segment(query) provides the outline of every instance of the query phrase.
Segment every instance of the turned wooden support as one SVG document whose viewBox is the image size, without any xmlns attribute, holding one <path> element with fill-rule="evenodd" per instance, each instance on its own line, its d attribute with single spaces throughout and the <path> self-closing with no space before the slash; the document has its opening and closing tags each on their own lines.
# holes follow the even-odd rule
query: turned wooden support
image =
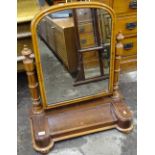
<svg viewBox="0 0 155 155">
<path fill-rule="evenodd" d="M 116 48 L 115 61 L 114 76 L 114 86 L 113 91 L 114 89 L 113 98 L 114 100 L 118 100 L 120 99 L 120 95 L 118 91 L 119 87 L 119 83 L 120 71 L 120 67 L 121 59 L 123 51 L 123 45 L 122 41 L 124 38 L 123 34 L 120 32 L 119 33 L 116 38 L 117 40 Z"/>
<path fill-rule="evenodd" d="M 35 113 L 40 113 L 42 110 L 42 106 L 40 102 L 40 97 L 38 88 L 38 84 L 36 80 L 35 73 L 34 59 L 32 57 L 32 52 L 25 44 L 24 47 L 22 51 L 22 55 L 24 56 L 23 62 L 24 66 L 28 79 L 28 85 L 31 93 L 32 99 L 32 103 L 33 101 L 32 106 L 33 106 L 32 108 L 32 112 Z"/>
</svg>

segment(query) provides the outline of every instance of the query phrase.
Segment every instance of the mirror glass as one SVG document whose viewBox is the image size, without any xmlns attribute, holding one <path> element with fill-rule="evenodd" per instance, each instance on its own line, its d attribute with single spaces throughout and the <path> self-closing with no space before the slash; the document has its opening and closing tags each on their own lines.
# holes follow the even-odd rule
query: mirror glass
<svg viewBox="0 0 155 155">
<path fill-rule="evenodd" d="M 110 14 L 106 10 L 91 8 L 78 8 L 51 13 L 42 18 L 37 27 L 38 40 L 40 59 L 42 67 L 43 81 L 47 103 L 50 105 L 78 98 L 83 97 L 89 96 L 101 93 L 109 93 L 109 84 L 110 76 L 109 72 L 110 68 L 111 38 L 111 27 L 112 23 Z"/>
</svg>

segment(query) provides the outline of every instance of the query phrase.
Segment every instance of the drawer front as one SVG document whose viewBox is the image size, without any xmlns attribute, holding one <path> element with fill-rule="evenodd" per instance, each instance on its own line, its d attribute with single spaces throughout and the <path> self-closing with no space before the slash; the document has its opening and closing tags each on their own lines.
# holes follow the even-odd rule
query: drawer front
<svg viewBox="0 0 155 155">
<path fill-rule="evenodd" d="M 75 9 L 77 10 L 76 13 L 78 22 L 83 22 L 92 20 L 91 11 L 90 9 Z"/>
<path fill-rule="evenodd" d="M 81 48 L 87 48 L 91 47 L 95 45 L 95 41 L 94 34 L 92 33 L 86 33 L 84 34 L 80 34 L 80 44 Z"/>
<path fill-rule="evenodd" d="M 86 61 L 87 60 L 95 58 L 98 58 L 98 51 L 90 51 L 92 52 L 87 52 L 83 53 L 83 57 Z"/>
<path fill-rule="evenodd" d="M 133 71 L 137 69 L 137 56 L 135 55 L 130 56 L 122 57 L 121 64 L 120 68 L 121 66 L 121 72 L 126 72 Z"/>
<path fill-rule="evenodd" d="M 99 51 L 90 51 L 92 52 L 87 52 L 83 53 L 83 58 L 84 68 L 86 69 L 94 67 L 97 67 L 99 65 L 98 52 Z"/>
<path fill-rule="evenodd" d="M 93 30 L 93 24 L 91 23 L 83 23 L 85 24 L 80 24 L 78 27 L 79 33 L 83 34 L 82 33 L 92 32 Z"/>
<path fill-rule="evenodd" d="M 27 23 L 18 23 L 17 26 L 17 33 L 30 32 L 30 24 L 32 23 L 29 22 L 25 22 Z"/>
<path fill-rule="evenodd" d="M 115 12 L 119 14 L 120 13 L 136 13 L 137 9 L 137 0 L 114 0 L 113 9 L 114 7 Z"/>
<path fill-rule="evenodd" d="M 133 55 L 137 53 L 137 38 L 135 37 L 131 37 L 133 38 L 127 38 L 122 41 L 123 43 L 123 56 L 128 56 Z"/>
<path fill-rule="evenodd" d="M 136 35 L 137 31 L 137 17 L 135 16 L 131 16 L 129 17 L 118 18 L 117 21 L 117 27 L 116 25 L 117 29 L 116 27 L 117 30 L 116 31 L 117 33 L 121 31 L 123 34 L 124 35 L 133 35 L 131 34 L 135 35 L 134 34 Z"/>
</svg>

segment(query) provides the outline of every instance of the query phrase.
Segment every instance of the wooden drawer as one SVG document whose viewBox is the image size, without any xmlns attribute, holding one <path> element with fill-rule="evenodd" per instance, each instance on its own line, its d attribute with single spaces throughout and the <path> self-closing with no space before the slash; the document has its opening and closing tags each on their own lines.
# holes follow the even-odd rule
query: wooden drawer
<svg viewBox="0 0 155 155">
<path fill-rule="evenodd" d="M 83 53 L 83 60 L 85 70 L 87 68 L 95 67 L 98 66 L 99 62 L 98 61 L 98 51 L 94 51 L 90 52 L 87 52 Z"/>
<path fill-rule="evenodd" d="M 120 31 L 124 34 L 122 35 L 136 35 L 137 33 L 137 17 L 135 16 L 131 16 L 129 17 L 123 17 L 117 18 L 117 22 L 116 31 L 118 34 Z"/>
<path fill-rule="evenodd" d="M 123 52 L 123 56 L 127 56 L 136 54 L 137 52 L 137 38 L 135 37 L 130 37 L 132 38 L 127 38 L 122 41 L 123 43 L 124 48 L 123 46 L 124 49 Z"/>
<path fill-rule="evenodd" d="M 80 44 L 81 48 L 86 48 L 94 46 L 95 42 L 94 34 L 92 33 L 86 33 L 84 34 L 80 34 Z"/>
<path fill-rule="evenodd" d="M 79 33 L 83 33 L 92 32 L 93 30 L 93 24 L 91 23 L 82 23 L 84 24 L 80 24 L 78 27 Z"/>
<path fill-rule="evenodd" d="M 137 1 L 135 0 L 114 0 L 113 9 L 114 7 L 115 12 L 119 14 L 122 13 L 136 13 L 137 9 Z"/>
<path fill-rule="evenodd" d="M 92 52 L 87 52 L 83 53 L 83 57 L 84 59 L 97 58 L 98 56 L 98 52 L 96 51 L 90 51 Z"/>
<path fill-rule="evenodd" d="M 77 18 L 78 23 L 79 22 L 83 22 L 92 20 L 91 10 L 89 9 L 76 9 L 77 11 L 76 10 Z"/>
<path fill-rule="evenodd" d="M 134 55 L 130 56 L 122 57 L 121 64 L 120 68 L 121 66 L 121 72 L 126 72 L 133 71 L 137 69 L 137 55 Z"/>
<path fill-rule="evenodd" d="M 30 24 L 32 23 L 28 22 L 23 22 L 25 23 L 18 23 L 17 26 L 17 33 L 30 32 Z"/>
</svg>

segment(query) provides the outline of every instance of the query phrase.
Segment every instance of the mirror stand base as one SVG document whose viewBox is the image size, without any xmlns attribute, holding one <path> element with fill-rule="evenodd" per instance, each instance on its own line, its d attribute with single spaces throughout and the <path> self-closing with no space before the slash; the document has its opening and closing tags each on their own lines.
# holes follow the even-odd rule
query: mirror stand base
<svg viewBox="0 0 155 155">
<path fill-rule="evenodd" d="M 133 129 L 132 118 L 132 113 L 126 104 L 125 104 L 123 98 L 118 101 L 114 101 L 111 97 L 103 97 L 105 98 L 94 99 L 96 100 L 87 101 L 76 104 L 69 105 L 59 108 L 47 110 L 40 114 L 30 114 L 31 129 L 32 135 L 32 141 L 34 149 L 42 153 L 48 153 L 53 146 L 55 142 L 84 135 L 93 133 L 106 130 L 115 128 L 120 131 L 125 133 L 129 133 Z"/>
</svg>

